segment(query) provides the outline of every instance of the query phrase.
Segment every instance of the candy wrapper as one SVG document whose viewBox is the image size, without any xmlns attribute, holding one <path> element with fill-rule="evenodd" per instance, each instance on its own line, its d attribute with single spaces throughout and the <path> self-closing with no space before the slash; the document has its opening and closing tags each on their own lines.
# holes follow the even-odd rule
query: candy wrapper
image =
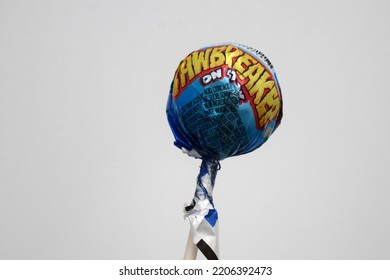
<svg viewBox="0 0 390 280">
<path fill-rule="evenodd" d="M 244 45 L 233 43 L 227 43 L 205 47 L 191 53 L 181 61 L 175 73 L 170 92 L 166 111 L 169 123 L 175 138 L 174 144 L 188 155 L 202 160 L 196 186 L 195 196 L 191 204 L 184 209 L 184 216 L 189 220 L 194 243 L 208 259 L 218 259 L 218 214 L 215 208 L 212 195 L 217 171 L 220 167 L 219 161 L 229 157 L 245 154 L 259 148 L 270 136 L 280 124 L 282 117 L 282 99 L 280 87 L 272 65 L 268 58 L 258 50 Z"/>
</svg>

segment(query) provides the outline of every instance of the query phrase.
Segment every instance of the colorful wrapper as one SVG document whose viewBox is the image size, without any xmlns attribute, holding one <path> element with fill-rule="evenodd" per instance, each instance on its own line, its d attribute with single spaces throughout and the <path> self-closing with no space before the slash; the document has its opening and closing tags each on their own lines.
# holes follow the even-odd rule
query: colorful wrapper
<svg viewBox="0 0 390 280">
<path fill-rule="evenodd" d="M 202 162 L 197 180 L 195 195 L 190 205 L 185 207 L 184 212 L 184 216 L 189 220 L 193 238 L 193 241 L 207 259 L 218 259 L 219 252 L 218 247 L 218 214 L 214 206 L 212 195 L 214 187 L 216 175 L 220 167 L 219 161 L 212 161 L 203 159 Z"/>
<path fill-rule="evenodd" d="M 272 65 L 268 58 L 258 50 L 244 45 L 232 43 L 225 43 L 206 47 L 193 52 L 181 61 L 175 73 L 170 92 L 166 111 L 169 123 L 175 138 L 174 144 L 190 156 L 203 159 L 198 178 L 195 195 L 192 204 L 185 209 L 185 216 L 189 220 L 194 238 L 194 242 L 207 258 L 218 258 L 217 214 L 212 199 L 212 191 L 219 162 L 225 158 L 244 154 L 259 148 L 270 136 L 280 124 L 282 117 L 282 99 L 280 87 Z"/>
</svg>

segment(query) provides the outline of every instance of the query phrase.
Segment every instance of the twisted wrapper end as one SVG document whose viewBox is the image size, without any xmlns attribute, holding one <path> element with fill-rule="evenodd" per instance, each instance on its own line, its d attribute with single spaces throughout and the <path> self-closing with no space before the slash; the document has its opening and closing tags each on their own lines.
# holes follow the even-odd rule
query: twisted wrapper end
<svg viewBox="0 0 390 280">
<path fill-rule="evenodd" d="M 220 168 L 220 161 L 203 159 L 197 181 L 195 194 L 191 204 L 184 209 L 184 217 L 189 220 L 194 243 L 207 259 L 212 260 L 217 260 L 219 255 L 218 228 L 218 213 L 214 206 L 212 195 L 213 191 L 217 172 Z"/>
</svg>

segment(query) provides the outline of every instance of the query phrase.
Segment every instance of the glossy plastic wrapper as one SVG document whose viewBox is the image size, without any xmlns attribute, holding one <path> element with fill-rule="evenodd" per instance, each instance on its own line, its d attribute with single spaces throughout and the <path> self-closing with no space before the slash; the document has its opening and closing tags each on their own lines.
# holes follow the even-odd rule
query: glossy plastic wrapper
<svg viewBox="0 0 390 280">
<path fill-rule="evenodd" d="M 167 111 L 168 120 L 175 139 L 175 145 L 181 149 L 196 157 L 212 160 L 222 160 L 228 157 L 240 155 L 250 152 L 258 148 L 266 141 L 279 125 L 282 117 L 282 100 L 280 87 L 272 65 L 267 57 L 258 50 L 239 44 L 229 43 L 202 48 L 189 54 L 179 65 L 174 76 L 168 100 Z"/>
</svg>

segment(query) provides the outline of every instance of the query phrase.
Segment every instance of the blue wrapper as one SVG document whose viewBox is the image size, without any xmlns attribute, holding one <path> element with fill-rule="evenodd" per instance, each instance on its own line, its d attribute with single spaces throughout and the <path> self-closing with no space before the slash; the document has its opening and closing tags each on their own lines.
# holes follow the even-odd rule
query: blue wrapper
<svg viewBox="0 0 390 280">
<path fill-rule="evenodd" d="M 282 99 L 280 87 L 272 65 L 268 58 L 258 50 L 244 45 L 233 43 L 225 43 L 206 47 L 193 52 L 180 62 L 172 82 L 166 110 L 169 123 L 175 138 L 175 145 L 181 149 L 196 157 L 209 160 L 222 160 L 228 157 L 240 155 L 250 152 L 260 147 L 270 136 L 280 124 L 282 117 Z"/>
</svg>

